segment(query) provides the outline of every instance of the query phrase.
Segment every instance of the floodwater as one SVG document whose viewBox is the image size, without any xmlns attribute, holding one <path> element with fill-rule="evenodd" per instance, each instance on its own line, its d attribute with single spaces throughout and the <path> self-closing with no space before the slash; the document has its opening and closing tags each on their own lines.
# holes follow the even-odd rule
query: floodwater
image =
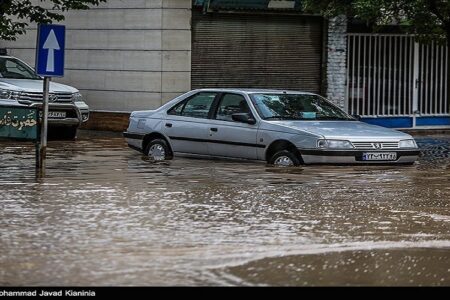
<svg viewBox="0 0 450 300">
<path fill-rule="evenodd" d="M 123 138 L 117 135 L 83 132 L 77 141 L 50 141 L 46 175 L 41 179 L 34 174 L 34 147 L 28 143 L 0 142 L 0 286 L 19 285 L 72 285 L 91 286 L 114 285 L 424 285 L 450 285 L 450 136 L 417 137 L 423 155 L 415 166 L 308 166 L 296 168 L 274 168 L 261 163 L 177 158 L 167 163 L 152 163 L 137 152 L 128 148 Z"/>
</svg>

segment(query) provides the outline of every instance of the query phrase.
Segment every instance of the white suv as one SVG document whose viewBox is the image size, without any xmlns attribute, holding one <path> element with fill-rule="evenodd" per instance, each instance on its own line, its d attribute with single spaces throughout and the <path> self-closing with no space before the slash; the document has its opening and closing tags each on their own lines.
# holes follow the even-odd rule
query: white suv
<svg viewBox="0 0 450 300">
<path fill-rule="evenodd" d="M 22 61 L 17 58 L 6 55 L 5 49 L 0 49 L 0 105 L 14 106 L 19 105 L 38 107 L 42 106 L 43 96 L 43 79 L 35 73 L 34 69 Z M 89 107 L 83 100 L 82 96 L 76 88 L 66 85 L 53 82 L 50 82 L 49 93 L 49 124 L 50 130 L 58 131 L 64 138 L 74 139 L 76 136 L 77 129 L 81 124 L 89 119 Z"/>
</svg>

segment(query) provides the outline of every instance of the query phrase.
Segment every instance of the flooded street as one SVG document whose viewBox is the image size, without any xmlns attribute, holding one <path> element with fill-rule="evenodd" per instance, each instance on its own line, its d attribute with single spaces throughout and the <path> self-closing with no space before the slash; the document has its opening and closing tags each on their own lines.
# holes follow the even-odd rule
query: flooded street
<svg viewBox="0 0 450 300">
<path fill-rule="evenodd" d="M 49 141 L 46 177 L 37 179 L 34 168 L 34 146 L 29 143 L 0 142 L 0 285 L 74 285 L 91 286 L 114 285 L 393 285 L 450 285 L 450 136 L 416 137 L 423 152 L 419 162 L 412 166 L 306 166 L 299 168 L 273 168 L 263 163 L 176 158 L 168 163 L 152 163 L 128 147 L 120 135 L 83 132 L 77 141 Z"/>
</svg>

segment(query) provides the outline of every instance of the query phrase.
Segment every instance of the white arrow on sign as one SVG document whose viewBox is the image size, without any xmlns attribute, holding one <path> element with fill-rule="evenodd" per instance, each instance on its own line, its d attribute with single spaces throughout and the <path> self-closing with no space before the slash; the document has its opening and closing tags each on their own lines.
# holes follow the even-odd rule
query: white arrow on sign
<svg viewBox="0 0 450 300">
<path fill-rule="evenodd" d="M 54 58 L 55 54 L 54 51 L 56 50 L 60 50 L 60 46 L 57 39 L 53 29 L 52 29 L 49 34 L 45 42 L 44 41 L 43 49 L 47 49 L 48 51 L 47 61 L 46 68 L 46 72 L 54 72 Z"/>
</svg>

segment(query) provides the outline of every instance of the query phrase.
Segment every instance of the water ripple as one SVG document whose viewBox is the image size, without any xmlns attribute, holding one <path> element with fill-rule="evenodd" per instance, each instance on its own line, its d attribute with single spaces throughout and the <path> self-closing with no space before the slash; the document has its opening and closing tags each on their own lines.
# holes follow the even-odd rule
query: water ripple
<svg viewBox="0 0 450 300">
<path fill-rule="evenodd" d="M 34 173 L 34 145 L 24 143 L 0 142 L 0 285 L 135 285 L 278 284 L 282 278 L 286 283 L 299 284 L 285 260 L 277 261 L 283 257 L 293 257 L 318 268 L 314 254 L 367 251 L 383 251 L 409 248 L 450 249 L 450 180 L 449 137 L 425 138 L 417 139 L 423 154 L 415 166 L 307 166 L 296 168 L 274 168 L 261 163 L 177 158 L 166 163 L 153 163 L 127 147 L 121 136 L 82 135 L 76 142 L 50 141 L 46 174 L 43 178 Z M 417 275 L 418 282 L 441 284 L 441 270 L 436 266 L 436 281 Z M 284 268 L 284 278 L 260 276 L 274 273 L 272 267 Z M 421 252 L 413 253 L 418 260 L 428 261 L 429 257 Z M 363 269 L 364 261 L 356 259 L 355 268 Z M 254 268 L 261 271 L 244 272 L 237 267 Z M 371 278 L 362 276 L 359 281 L 362 285 Z M 308 268 L 307 276 L 315 273 Z M 318 274 L 316 283 L 322 282 Z M 443 283 L 450 283 L 447 276 Z"/>
</svg>

